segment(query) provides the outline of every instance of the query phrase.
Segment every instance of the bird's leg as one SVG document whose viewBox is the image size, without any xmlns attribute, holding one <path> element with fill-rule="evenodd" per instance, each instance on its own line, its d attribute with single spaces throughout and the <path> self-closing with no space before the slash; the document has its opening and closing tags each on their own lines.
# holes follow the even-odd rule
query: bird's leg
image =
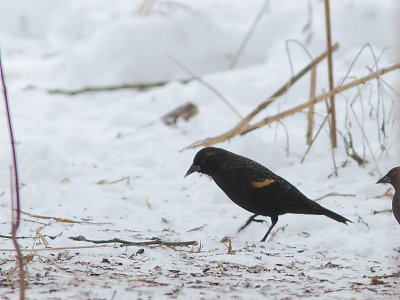
<svg viewBox="0 0 400 300">
<path fill-rule="evenodd" d="M 251 216 L 242 227 L 239 228 L 238 232 L 242 231 L 244 229 L 252 222 L 261 222 L 259 223 L 265 222 L 265 220 L 259 219 L 254 219 L 259 215 L 255 214 Z"/>
<path fill-rule="evenodd" d="M 264 237 L 261 240 L 261 242 L 265 242 L 269 234 L 273 228 L 276 224 L 278 220 L 278 216 L 272 216 L 271 219 L 272 223 Z"/>
</svg>

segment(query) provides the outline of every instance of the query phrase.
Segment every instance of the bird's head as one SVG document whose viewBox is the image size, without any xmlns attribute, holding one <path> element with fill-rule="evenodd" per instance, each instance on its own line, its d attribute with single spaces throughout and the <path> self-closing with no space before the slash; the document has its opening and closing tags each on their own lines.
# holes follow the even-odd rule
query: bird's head
<svg viewBox="0 0 400 300">
<path fill-rule="evenodd" d="M 395 189 L 398 187 L 400 187 L 400 167 L 396 167 L 392 169 L 388 172 L 388 173 L 375 183 L 388 183 L 392 184 Z"/>
<path fill-rule="evenodd" d="M 195 172 L 203 173 L 212 176 L 213 172 L 218 169 L 220 165 L 224 164 L 224 162 L 221 158 L 220 154 L 227 151 L 222 149 L 213 147 L 206 147 L 199 151 L 195 156 L 192 164 L 189 169 L 186 173 L 184 177 L 186 177 L 191 174 Z"/>
</svg>

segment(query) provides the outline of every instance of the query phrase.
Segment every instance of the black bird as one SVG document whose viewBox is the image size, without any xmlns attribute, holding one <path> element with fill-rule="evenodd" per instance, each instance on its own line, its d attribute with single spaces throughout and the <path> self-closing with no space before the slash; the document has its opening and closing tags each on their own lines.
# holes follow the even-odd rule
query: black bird
<svg viewBox="0 0 400 300">
<path fill-rule="evenodd" d="M 208 147 L 199 151 L 194 158 L 193 163 L 185 175 L 185 177 L 194 172 L 199 172 L 209 175 L 216 183 L 227 195 L 235 203 L 253 214 L 241 229 L 245 227 L 253 221 L 260 221 L 254 218 L 258 215 L 270 216 L 272 223 L 261 241 L 264 242 L 273 228 L 276 224 L 279 216 L 287 213 L 302 214 L 324 215 L 342 223 L 351 222 L 351 221 L 323 207 L 302 194 L 298 189 L 288 182 L 260 164 L 247 158 L 219 148 L 212 147 Z"/>
<path fill-rule="evenodd" d="M 377 183 L 390 183 L 394 187 L 395 191 L 392 202 L 392 207 L 393 213 L 398 223 L 400 224 L 400 167 L 396 167 L 392 169 L 386 174 L 386 175 L 376 182 Z"/>
</svg>

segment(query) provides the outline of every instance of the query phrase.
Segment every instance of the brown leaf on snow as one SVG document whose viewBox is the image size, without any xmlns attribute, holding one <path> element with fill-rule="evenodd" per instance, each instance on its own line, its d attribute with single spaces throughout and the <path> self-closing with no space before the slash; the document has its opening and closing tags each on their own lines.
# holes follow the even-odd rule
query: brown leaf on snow
<svg viewBox="0 0 400 300">
<path fill-rule="evenodd" d="M 380 280 L 377 278 L 372 278 L 371 280 L 371 284 L 374 285 L 381 285 L 386 284 L 384 281 Z"/>
<path fill-rule="evenodd" d="M 71 180 L 67 177 L 63 178 L 60 182 L 60 184 L 67 184 L 71 182 Z"/>
</svg>

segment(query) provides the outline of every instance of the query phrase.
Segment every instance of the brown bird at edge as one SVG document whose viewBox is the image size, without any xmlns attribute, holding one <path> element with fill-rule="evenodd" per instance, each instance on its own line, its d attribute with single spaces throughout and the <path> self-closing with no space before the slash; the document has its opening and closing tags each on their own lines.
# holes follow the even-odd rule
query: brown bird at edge
<svg viewBox="0 0 400 300">
<path fill-rule="evenodd" d="M 375 183 L 389 183 L 394 187 L 395 193 L 393 197 L 392 204 L 392 208 L 394 216 L 399 224 L 400 224 L 400 167 L 396 167 L 392 169 L 388 172 L 388 173 Z"/>
<path fill-rule="evenodd" d="M 211 176 L 215 182 L 233 202 L 253 214 L 241 228 L 242 229 L 254 221 L 261 221 L 254 218 L 258 215 L 267 216 L 271 218 L 272 223 L 261 241 L 264 242 L 276 224 L 279 216 L 287 213 L 300 214 L 324 215 L 337 221 L 346 224 L 351 221 L 323 207 L 303 194 L 294 186 L 284 179 L 260 164 L 250 159 L 216 147 L 207 147 L 199 151 L 194 158 L 193 163 L 185 175 L 185 177 L 195 172 L 202 173 Z"/>
</svg>

